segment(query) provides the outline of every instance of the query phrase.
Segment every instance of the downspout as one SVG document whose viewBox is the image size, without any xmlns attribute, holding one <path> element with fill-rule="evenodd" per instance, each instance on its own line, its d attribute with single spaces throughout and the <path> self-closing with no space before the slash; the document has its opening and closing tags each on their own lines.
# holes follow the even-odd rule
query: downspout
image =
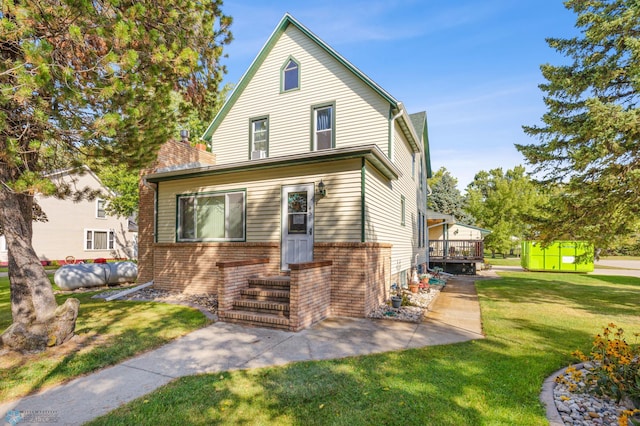
<svg viewBox="0 0 640 426">
<path fill-rule="evenodd" d="M 366 208 L 366 197 L 365 193 L 366 189 L 366 161 L 364 157 L 361 160 L 361 222 L 361 242 L 364 243 L 366 242 L 366 231 L 365 227 L 366 213 L 365 206 Z"/>
<path fill-rule="evenodd" d="M 394 125 L 395 120 L 402 115 L 403 110 L 403 106 L 401 102 L 399 102 L 398 105 L 398 113 L 394 116 L 392 117 L 390 121 L 389 142 L 389 149 L 388 156 L 391 161 L 393 161 L 393 145 L 394 139 L 393 137 L 395 128 Z"/>
</svg>

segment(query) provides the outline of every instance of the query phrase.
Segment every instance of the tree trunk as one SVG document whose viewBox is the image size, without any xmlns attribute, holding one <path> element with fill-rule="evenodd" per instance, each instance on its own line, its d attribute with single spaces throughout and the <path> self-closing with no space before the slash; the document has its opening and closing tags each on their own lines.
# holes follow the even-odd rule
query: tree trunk
<svg viewBox="0 0 640 426">
<path fill-rule="evenodd" d="M 55 299 L 52 287 L 46 272 L 32 246 L 32 219 L 33 197 L 25 194 L 16 194 L 1 187 L 0 192 L 0 223 L 3 228 L 8 250 L 9 272 L 11 295 L 11 306 L 13 323 L 0 337 L 0 343 L 14 350 L 41 351 L 48 346 L 59 345 L 71 337 L 75 328 L 79 302 L 75 299 L 69 299 L 59 310 Z"/>
</svg>

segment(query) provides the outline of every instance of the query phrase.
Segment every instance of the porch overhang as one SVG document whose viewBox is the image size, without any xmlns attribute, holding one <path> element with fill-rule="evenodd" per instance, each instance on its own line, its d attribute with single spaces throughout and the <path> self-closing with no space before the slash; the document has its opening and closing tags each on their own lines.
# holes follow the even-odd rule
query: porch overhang
<svg viewBox="0 0 640 426">
<path fill-rule="evenodd" d="M 296 165 L 306 165 L 355 158 L 364 158 L 371 164 L 384 176 L 390 180 L 397 180 L 403 173 L 390 161 L 376 144 L 362 146 L 333 149 L 255 160 L 250 160 L 234 163 L 209 166 L 193 165 L 186 168 L 173 168 L 159 171 L 145 176 L 146 181 L 154 183 L 158 182 L 241 172 L 261 170 Z"/>
<path fill-rule="evenodd" d="M 432 210 L 427 210 L 425 214 L 427 221 L 433 221 L 435 220 L 442 221 L 428 227 L 430 228 L 440 226 L 445 224 L 452 225 L 456 223 L 456 220 L 454 215 L 440 213 Z"/>
</svg>

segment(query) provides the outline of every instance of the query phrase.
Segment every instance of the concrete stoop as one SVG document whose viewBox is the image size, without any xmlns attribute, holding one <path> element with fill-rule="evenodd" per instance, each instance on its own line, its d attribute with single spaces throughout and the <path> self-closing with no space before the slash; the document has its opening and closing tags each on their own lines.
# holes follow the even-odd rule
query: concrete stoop
<svg viewBox="0 0 640 426">
<path fill-rule="evenodd" d="M 225 313 L 222 319 L 227 322 L 262 327 L 286 330 L 290 330 L 290 277 L 286 276 L 259 278 L 250 279 L 248 288 L 241 291 L 241 297 L 233 302 L 233 309 Z"/>
</svg>

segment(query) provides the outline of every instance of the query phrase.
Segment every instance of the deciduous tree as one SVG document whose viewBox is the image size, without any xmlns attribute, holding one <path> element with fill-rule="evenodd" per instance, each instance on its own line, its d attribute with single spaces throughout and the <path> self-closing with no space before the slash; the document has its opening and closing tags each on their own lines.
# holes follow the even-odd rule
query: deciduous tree
<svg viewBox="0 0 640 426">
<path fill-rule="evenodd" d="M 204 1 L 186 0 L 91 1 L 4 0 L 0 6 L 0 224 L 7 240 L 13 325 L 1 336 L 2 343 L 16 349 L 41 349 L 47 345 L 60 344 L 72 334 L 78 305 L 70 298 L 63 309 L 57 306 L 49 280 L 31 244 L 34 193 L 70 197 L 72 188 L 58 187 L 47 179 L 44 172 L 86 164 L 97 172 L 106 158 L 111 163 L 137 168 L 154 159 L 158 148 L 174 132 L 175 112 L 169 107 L 172 92 L 178 92 L 199 111 L 206 114 L 212 94 L 216 94 L 224 69 L 219 62 L 223 47 L 232 39 L 229 29 L 232 20 L 221 12 L 221 0 Z"/>
<path fill-rule="evenodd" d="M 477 220 L 479 226 L 491 230 L 491 234 L 485 237 L 485 247 L 493 253 L 507 253 L 520 239 L 532 236 L 530 224 L 538 220 L 546 214 L 547 197 L 542 193 L 534 182 L 526 175 L 524 167 L 517 166 L 505 172 L 500 168 L 478 172 L 467 188 L 467 209 Z"/>
<path fill-rule="evenodd" d="M 640 3 L 636 0 L 570 0 L 565 2 L 566 7 L 577 14 L 576 26 L 580 31 L 580 35 L 572 38 L 547 38 L 548 45 L 568 58 L 568 64 L 540 66 L 547 83 L 540 85 L 548 111 L 542 116 L 542 125 L 524 126 L 525 132 L 539 140 L 538 144 L 516 145 L 536 171 L 542 182 L 553 189 L 552 213 L 540 226 L 540 233 L 547 239 L 559 236 L 591 240 L 601 247 L 607 247 L 620 236 L 625 236 L 637 230 L 640 213 L 640 56 Z"/>
</svg>

